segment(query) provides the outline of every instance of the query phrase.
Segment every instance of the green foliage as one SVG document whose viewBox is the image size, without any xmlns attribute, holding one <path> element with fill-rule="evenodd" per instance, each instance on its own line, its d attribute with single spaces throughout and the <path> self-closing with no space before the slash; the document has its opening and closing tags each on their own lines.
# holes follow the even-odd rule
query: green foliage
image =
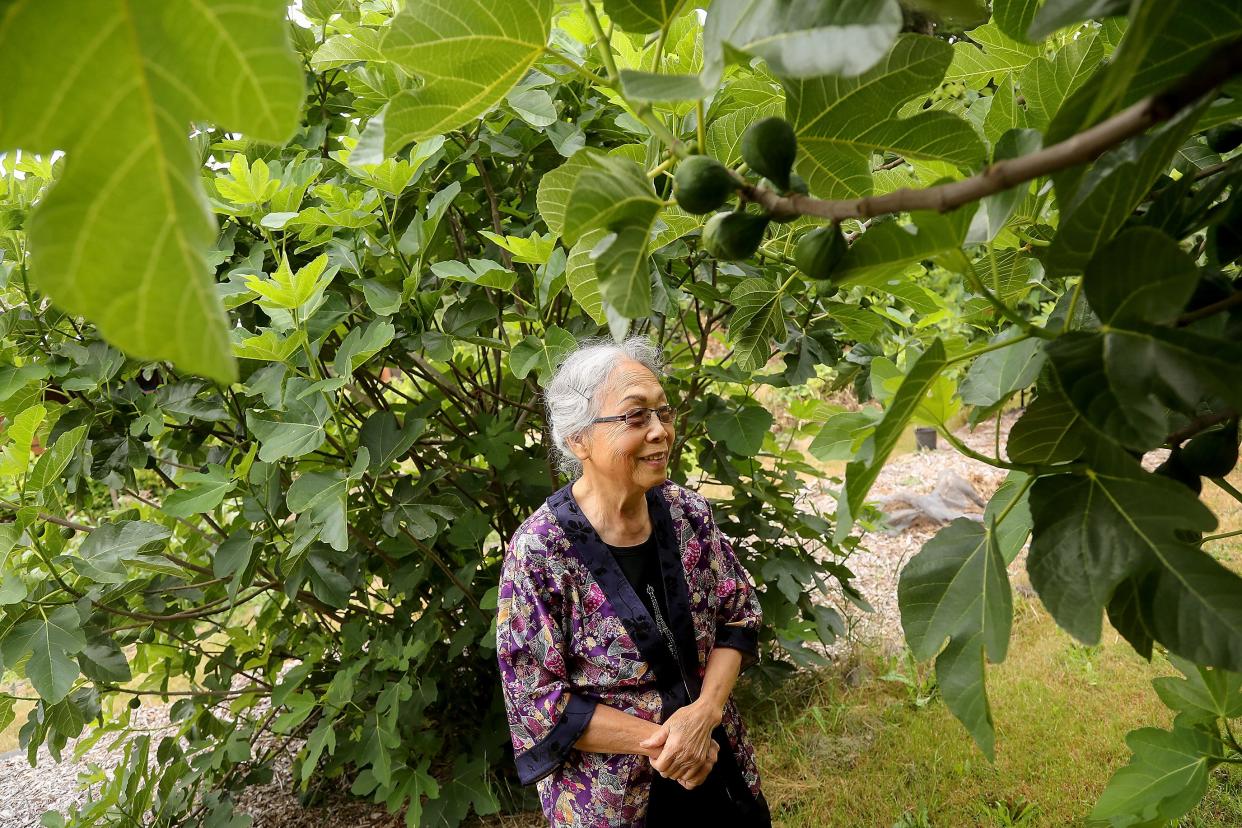
<svg viewBox="0 0 1242 828">
<path fill-rule="evenodd" d="M 302 80 L 282 22 L 284 5 L 280 0 L 206 1 L 183 10 L 138 11 L 129 4 L 14 1 L 0 11 L 0 75 L 10 90 L 0 122 L 0 152 L 17 149 L 46 154 L 59 149 L 69 154 L 58 184 L 31 212 L 25 228 L 33 283 L 66 311 L 88 316 L 113 343 L 143 358 L 171 360 L 187 369 L 225 382 L 237 376 L 227 345 L 227 325 L 214 291 L 206 253 L 216 230 L 196 172 L 201 160 L 185 136 L 192 121 L 208 121 L 272 143 L 286 140 L 296 125 Z"/>
<path fill-rule="evenodd" d="M 1242 32 L 1232 4 L 997 0 L 992 20 L 955 39 L 905 31 L 897 3 L 713 2 L 705 17 L 672 0 L 513 4 L 307 0 L 286 33 L 271 3 L 196 4 L 190 17 L 102 2 L 87 13 L 13 0 L 0 13 L 0 67 L 17 95 L 0 118 L 0 392 L 3 531 L 0 535 L 0 661 L 41 697 L 19 732 L 23 748 L 59 751 L 93 721 L 92 739 L 116 733 L 124 760 L 70 819 L 233 824 L 230 792 L 265 777 L 285 737 L 304 739 L 294 771 L 309 800 L 320 780 L 345 776 L 352 790 L 428 826 L 531 803 L 512 786 L 490 637 L 501 545 L 556 485 L 538 393 L 561 357 L 583 335 L 642 333 L 667 348 L 679 438 L 670 466 L 675 480 L 725 486 L 717 511 L 760 587 L 766 622 L 762 673 L 823 661 L 808 642 L 832 639 L 842 621 L 818 596 L 830 577 L 845 585 L 871 485 L 911 422 L 935 426 L 964 453 L 1013 472 L 978 523 L 950 523 L 906 567 L 899 595 L 911 651 L 930 660 L 947 704 L 989 756 L 995 738 L 984 665 L 1006 658 L 1012 614 L 1006 570 L 1031 532 L 1030 579 L 1056 622 L 1085 643 L 1098 641 L 1105 615 L 1139 653 L 1173 652 L 1188 684 L 1156 686 L 1179 715 L 1171 730 L 1132 733 L 1133 760 L 1102 797 L 1095 816 L 1116 825 L 1144 825 L 1183 814 L 1201 797 L 1210 767 L 1242 755 L 1228 728 L 1242 657 L 1242 579 L 1202 547 L 1218 519 L 1190 485 L 1234 460 L 1242 399 L 1237 150 L 1218 129 L 1237 118 L 1237 79 L 1211 77 L 1200 100 L 1166 99 L 1154 125 L 1063 167 L 1033 156 L 1172 84 Z M 834 522 L 794 505 L 809 465 L 772 437 L 773 413 L 755 398 L 759 384 L 795 396 L 822 380 L 875 406 L 814 410 L 812 455 L 847 462 Z M 878 216 L 862 198 L 963 180 L 989 161 L 1032 161 L 1037 177 L 979 199 L 949 197 L 929 208 Z M 958 443 L 949 428 L 965 404 L 977 424 L 1032 390 L 1034 397 L 995 458 Z M 173 680 L 191 687 L 170 711 L 181 736 L 153 743 L 110 698 L 162 694 Z M 735 188 L 740 208 L 702 221 L 672 201 L 693 171 L 692 144 L 726 187 L 688 208 L 710 212 Z M 775 144 L 747 128 L 782 111 L 796 138 Z M 1166 447 L 1187 474 L 1150 473 L 1138 458 Z M 291 138 L 299 80 L 294 51 L 306 67 L 300 130 Z M 858 216 L 822 228 L 800 214 Z M 794 264 L 823 281 L 808 295 Z M 68 74 L 51 56 L 82 54 Z"/>
</svg>

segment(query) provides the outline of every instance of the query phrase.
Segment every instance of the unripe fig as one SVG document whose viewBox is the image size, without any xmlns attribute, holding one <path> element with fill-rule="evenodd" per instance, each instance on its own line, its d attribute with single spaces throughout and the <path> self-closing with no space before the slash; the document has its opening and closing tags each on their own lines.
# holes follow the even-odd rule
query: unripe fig
<svg viewBox="0 0 1242 828">
<path fill-rule="evenodd" d="M 700 214 L 712 212 L 722 207 L 733 194 L 738 185 L 732 173 L 716 159 L 702 155 L 694 155 L 679 163 L 674 176 L 674 194 L 679 207 L 689 213 Z"/>
<path fill-rule="evenodd" d="M 815 229 L 802 236 L 795 249 L 795 262 L 798 269 L 811 278 L 819 280 L 829 280 L 848 248 L 848 243 L 837 224 L 833 223 Z"/>
<path fill-rule="evenodd" d="M 826 299 L 831 298 L 840 292 L 840 286 L 830 281 L 820 281 L 815 284 L 815 291 L 817 296 L 822 299 Z"/>
<path fill-rule="evenodd" d="M 1226 123 L 1210 129 L 1206 133 L 1206 141 L 1212 151 L 1221 154 L 1229 152 L 1238 147 L 1242 142 L 1242 124 L 1234 123 Z"/>
<path fill-rule="evenodd" d="M 741 152 L 743 159 L 752 170 L 775 183 L 781 192 L 789 191 L 791 183 L 791 174 L 797 151 L 797 140 L 792 126 L 781 117 L 768 117 L 753 123 L 747 128 L 742 137 Z"/>
<path fill-rule="evenodd" d="M 746 259 L 754 255 L 760 244 L 769 221 L 769 217 L 741 212 L 722 212 L 710 217 L 702 232 L 702 244 L 710 254 L 719 260 L 730 261 Z"/>
<path fill-rule="evenodd" d="M 1202 491 L 1202 482 L 1198 474 L 1190 470 L 1182 460 L 1180 449 L 1175 449 L 1164 463 L 1155 469 L 1155 474 L 1167 477 L 1183 484 L 1197 494 Z"/>
<path fill-rule="evenodd" d="M 141 699 L 137 696 L 132 696 L 128 703 L 129 708 L 135 710 L 141 707 Z"/>
<path fill-rule="evenodd" d="M 1181 462 L 1190 470 L 1203 477 L 1222 477 L 1228 474 L 1237 463 L 1239 456 L 1238 444 L 1239 432 L 1237 419 L 1233 419 L 1222 428 L 1198 434 L 1182 447 L 1180 451 Z"/>
<path fill-rule="evenodd" d="M 61 527 L 60 532 L 62 538 L 67 539 L 71 539 L 76 534 L 76 530 L 72 527 Z"/>
</svg>

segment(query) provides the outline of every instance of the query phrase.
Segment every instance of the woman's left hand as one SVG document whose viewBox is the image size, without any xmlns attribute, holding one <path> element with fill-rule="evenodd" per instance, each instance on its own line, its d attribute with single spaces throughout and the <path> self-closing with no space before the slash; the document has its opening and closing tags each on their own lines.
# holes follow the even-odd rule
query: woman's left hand
<svg viewBox="0 0 1242 828">
<path fill-rule="evenodd" d="M 697 701 L 675 711 L 663 724 L 657 733 L 639 744 L 652 750 L 660 749 L 659 755 L 652 760 L 652 767 L 664 777 L 677 780 L 692 776 L 708 758 L 712 730 L 721 722 L 722 713 L 701 701 Z"/>
</svg>

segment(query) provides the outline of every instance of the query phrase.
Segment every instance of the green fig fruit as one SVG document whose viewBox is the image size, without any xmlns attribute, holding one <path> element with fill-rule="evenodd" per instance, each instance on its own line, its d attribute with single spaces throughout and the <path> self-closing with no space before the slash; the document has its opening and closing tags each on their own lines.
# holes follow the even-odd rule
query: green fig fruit
<svg viewBox="0 0 1242 828">
<path fill-rule="evenodd" d="M 754 255 L 760 244 L 769 221 L 769 217 L 741 212 L 722 212 L 710 217 L 702 232 L 702 243 L 706 250 L 718 260 L 731 261 L 746 259 Z"/>
<path fill-rule="evenodd" d="M 827 299 L 832 297 L 840 292 L 840 286 L 830 281 L 826 280 L 817 282 L 815 286 L 816 295 L 820 298 Z"/>
<path fill-rule="evenodd" d="M 1167 477 L 1183 484 L 1197 494 L 1202 491 L 1202 482 L 1199 475 L 1187 467 L 1182 459 L 1180 450 L 1175 449 L 1170 455 L 1167 460 L 1155 469 L 1156 474 Z"/>
<path fill-rule="evenodd" d="M 1221 154 L 1229 152 L 1237 148 L 1242 142 L 1242 124 L 1234 123 L 1226 123 L 1210 129 L 1206 133 L 1206 141 L 1212 151 Z"/>
<path fill-rule="evenodd" d="M 738 185 L 732 173 L 716 159 L 702 155 L 694 155 L 679 163 L 674 176 L 674 193 L 679 207 L 689 213 L 700 214 L 712 212 L 722 207 L 735 191 Z"/>
<path fill-rule="evenodd" d="M 62 538 L 67 539 L 71 539 L 76 534 L 76 530 L 72 527 L 61 527 L 60 532 Z"/>
<path fill-rule="evenodd" d="M 811 278 L 819 280 L 826 280 L 831 278 L 835 269 L 848 249 L 848 244 L 837 223 L 833 223 L 815 229 L 803 235 L 795 249 L 795 262 L 798 269 Z"/>
<path fill-rule="evenodd" d="M 1194 473 L 1209 478 L 1222 477 L 1228 474 L 1237 463 L 1239 456 L 1238 442 L 1239 438 L 1238 419 L 1232 419 L 1224 427 L 1200 433 L 1194 437 L 1181 448 L 1180 457 L 1183 464 Z"/>
<path fill-rule="evenodd" d="M 792 126 L 780 117 L 768 117 L 753 123 L 746 129 L 742 137 L 741 152 L 743 159 L 752 170 L 775 183 L 781 192 L 789 191 L 791 184 L 791 174 L 797 151 L 797 140 Z"/>
<path fill-rule="evenodd" d="M 128 703 L 129 708 L 135 710 L 141 707 L 141 699 L 137 696 L 133 696 Z"/>
</svg>

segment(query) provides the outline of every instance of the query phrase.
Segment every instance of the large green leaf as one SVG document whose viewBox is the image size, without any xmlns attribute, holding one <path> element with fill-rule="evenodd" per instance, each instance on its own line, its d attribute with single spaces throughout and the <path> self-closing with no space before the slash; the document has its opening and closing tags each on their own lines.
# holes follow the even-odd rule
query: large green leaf
<svg viewBox="0 0 1242 828">
<path fill-rule="evenodd" d="M 1165 171 L 1174 155 L 1190 133 L 1204 107 L 1200 105 L 1182 110 L 1177 116 L 1148 133 L 1130 140 L 1104 155 L 1078 181 L 1057 178 L 1057 195 L 1061 208 L 1059 228 L 1044 262 L 1050 276 L 1080 274 L 1086 264 L 1122 224 L 1148 193 L 1159 176 Z"/>
<path fill-rule="evenodd" d="M 1070 41 L 1051 58 L 1039 57 L 1023 69 L 1019 76 L 1019 84 L 1026 103 L 1026 117 L 1030 126 L 1043 130 L 1047 127 L 1064 101 L 1087 81 L 1089 76 L 1098 69 L 1104 57 L 1104 45 L 1096 34 L 1090 33 Z"/>
<path fill-rule="evenodd" d="M 848 411 L 835 413 L 828 418 L 808 448 L 808 452 L 814 457 L 822 461 L 845 461 L 859 459 L 859 450 L 864 440 L 873 433 L 876 417 L 868 410 L 854 412 Z"/>
<path fill-rule="evenodd" d="M 1032 522 L 1029 504 L 1029 487 L 1032 479 L 1026 473 L 1014 470 L 1010 472 L 1002 484 L 988 501 L 983 517 L 983 526 L 991 526 L 995 523 L 995 538 L 1000 554 L 1006 565 L 1011 564 L 1022 550 L 1031 534 Z"/>
<path fill-rule="evenodd" d="M 509 356 L 510 369 L 516 378 L 523 379 L 533 370 L 537 371 L 541 383 L 548 381 L 562 360 L 576 346 L 576 340 L 571 333 L 555 325 L 549 325 L 542 337 L 528 336 L 514 346 Z"/>
<path fill-rule="evenodd" d="M 607 235 L 607 231 L 600 229 L 591 231 L 582 236 L 570 251 L 566 261 L 566 282 L 576 303 L 599 325 L 606 325 L 607 321 L 592 252 L 597 244 Z"/>
<path fill-rule="evenodd" d="M 564 231 L 567 207 L 578 176 L 584 168 L 590 167 L 599 152 L 579 150 L 561 165 L 543 175 L 537 188 L 536 203 L 540 216 L 554 235 L 561 236 Z"/>
<path fill-rule="evenodd" d="M 843 539 L 850 531 L 854 518 L 860 511 L 873 484 L 911 419 L 928 394 L 934 387 L 936 379 L 947 363 L 944 346 L 937 338 L 911 367 L 888 406 L 873 436 L 873 449 L 867 462 L 856 461 L 847 464 L 845 489 L 838 501 L 836 535 Z"/>
<path fill-rule="evenodd" d="M 1026 33 L 1038 10 L 1041 0 L 994 0 L 992 5 L 993 11 L 993 19 L 998 28 L 1011 39 L 1020 40 L 1025 40 Z"/>
<path fill-rule="evenodd" d="M 21 575 L 17 570 L 17 564 L 15 548 L 23 530 L 15 523 L 0 524 L 0 607 L 24 601 L 28 594 L 26 585 Z M 0 670 L 2 670 L 3 659 L 0 659 Z"/>
<path fill-rule="evenodd" d="M 330 408 L 322 393 L 312 392 L 303 398 L 299 395 L 310 387 L 310 382 L 301 379 L 289 380 L 286 390 L 286 399 L 291 400 L 283 411 L 247 412 L 246 419 L 247 425 L 260 442 L 259 458 L 265 462 L 271 462 L 287 457 L 298 457 L 316 450 L 326 439 L 324 426 L 331 416 Z"/>
<path fill-rule="evenodd" d="M 911 214 L 914 226 L 908 227 L 896 221 L 885 222 L 869 230 L 853 243 L 833 274 L 834 283 L 845 284 L 861 281 L 876 285 L 881 280 L 903 277 L 911 263 L 927 259 L 943 259 L 949 270 L 961 271 L 964 260 L 961 251 L 976 205 L 971 204 L 945 214 L 929 211 L 916 211 Z"/>
<path fill-rule="evenodd" d="M 234 486 L 234 482 L 226 469 L 218 464 L 208 464 L 206 473 L 192 472 L 182 475 L 180 482 L 181 488 L 174 491 L 163 500 L 162 511 L 167 514 L 178 517 L 182 517 L 214 510 Z"/>
<path fill-rule="evenodd" d="M 1133 77 L 1119 101 L 1123 106 L 1162 89 L 1174 79 L 1183 76 L 1215 52 L 1242 35 L 1242 7 L 1232 0 L 1197 0 L 1193 3 L 1181 2 L 1167 4 L 1178 8 L 1166 18 L 1161 14 L 1146 33 L 1153 38 L 1145 51 Z"/>
<path fill-rule="evenodd" d="M 1034 15 L 1026 33 L 1027 38 L 1031 40 L 1041 40 L 1061 28 L 1084 20 L 1125 14 L 1131 6 L 1130 0 L 1046 0 Z"/>
<path fill-rule="evenodd" d="M 1081 428 L 1078 414 L 1053 382 L 1041 383 L 1039 394 L 1028 406 L 1011 430 L 1006 445 L 1006 454 L 1012 462 L 1047 464 L 1072 461 L 1082 453 L 1083 446 L 1079 433 Z"/>
<path fill-rule="evenodd" d="M 1079 422 L 1122 445 L 1144 450 L 1161 444 L 1169 430 L 1168 418 L 1164 407 L 1156 402 L 1139 400 L 1138 404 L 1128 405 L 1120 398 L 1113 382 L 1124 385 L 1131 381 L 1144 382 L 1147 378 L 1145 373 L 1129 379 L 1109 372 L 1105 362 L 1105 338 L 1098 334 L 1074 332 L 1057 338 L 1046 346 L 1051 379 L 1056 383 Z"/>
<path fill-rule="evenodd" d="M 0 643 L 4 663 L 12 669 L 27 652 L 29 656 L 25 668 L 26 676 L 40 697 L 49 704 L 55 704 L 67 696 L 79 674 L 79 666 L 73 657 L 87 646 L 77 611 L 71 606 L 59 606 L 18 624 L 6 633 Z"/>
<path fill-rule="evenodd" d="M 2 436 L 8 443 L 0 453 L 0 476 L 15 479 L 25 474 L 29 466 L 34 438 L 37 430 L 46 416 L 46 409 L 43 405 L 37 404 L 27 408 L 14 417 Z"/>
<path fill-rule="evenodd" d="M 1165 676 L 1154 679 L 1152 683 L 1163 703 L 1178 714 L 1176 722 L 1188 724 L 1213 723 L 1218 719 L 1234 719 L 1242 717 L 1242 673 L 1203 667 L 1176 656 L 1170 656 L 1170 661 L 1182 673 L 1182 677 Z"/>
<path fill-rule="evenodd" d="M 646 316 L 650 312 L 652 295 L 648 243 L 651 225 L 633 224 L 604 235 L 592 250 L 598 286 L 602 300 L 618 314 L 630 319 Z"/>
<path fill-rule="evenodd" d="M 729 300 L 734 307 L 728 326 L 729 341 L 734 350 L 734 359 L 741 369 L 751 371 L 761 368 L 771 356 L 771 339 L 784 336 L 785 330 L 785 313 L 781 303 L 781 290 L 768 279 L 760 278 L 750 278 L 739 283 L 730 291 Z"/>
<path fill-rule="evenodd" d="M 123 584 L 129 579 L 127 564 L 137 560 L 143 555 L 161 546 L 171 534 L 169 530 L 161 526 L 145 521 L 123 521 L 98 525 L 86 538 L 75 555 L 62 556 L 56 560 L 66 559 L 80 575 L 104 584 Z"/>
<path fill-rule="evenodd" d="M 627 227 L 639 227 L 648 232 L 663 203 L 654 190 L 641 165 L 624 157 L 602 153 L 593 149 L 580 150 L 565 166 L 573 165 L 577 170 L 564 210 L 564 224 L 560 232 L 567 244 L 573 244 L 587 231 L 603 228 L 616 231 Z"/>
<path fill-rule="evenodd" d="M 1162 445 L 1171 428 L 1169 409 L 1190 416 L 1216 396 L 1235 406 L 1242 405 L 1242 345 L 1232 341 L 1210 337 L 1186 329 L 1168 328 L 1135 321 L 1116 322 L 1100 333 L 1073 332 L 1049 343 L 1046 348 L 1052 373 L 1072 405 L 1087 425 L 1115 442 L 1140 451 Z"/>
<path fill-rule="evenodd" d="M 1020 389 L 1028 387 L 1037 378 L 1044 361 L 1044 356 L 1041 339 L 1030 338 L 979 356 L 972 363 L 959 389 L 962 402 L 969 405 L 987 407 L 1002 401 Z M 1015 328 L 1008 328 L 991 341 L 994 345 L 1016 338 L 1021 333 Z"/>
<path fill-rule="evenodd" d="M 1019 106 L 1013 79 L 1007 76 L 998 86 L 992 96 L 991 101 L 983 122 L 984 134 L 990 144 L 995 148 L 1004 134 L 1012 130 L 1024 128 L 1027 124 L 1025 110 Z"/>
<path fill-rule="evenodd" d="M 973 88 L 983 88 L 994 80 L 998 87 L 1002 81 L 1011 80 L 1010 76 L 1024 68 L 1043 54 L 1043 48 L 1017 41 L 1008 36 L 993 22 L 967 32 L 970 40 L 962 40 L 954 44 L 952 61 L 946 73 L 948 79 L 961 81 Z"/>
<path fill-rule="evenodd" d="M 360 444 L 368 449 L 372 471 L 385 471 L 393 463 L 401 460 L 428 425 L 426 420 L 407 415 L 404 424 L 398 424 L 396 417 L 390 411 L 380 411 L 370 415 L 359 431 Z"/>
<path fill-rule="evenodd" d="M 286 38 L 285 3 L 280 0 L 204 0 L 181 4 L 103 0 L 86 4 L 63 0 L 10 0 L 0 13 L 0 74 L 7 92 L 0 120 L 0 151 L 18 148 L 37 153 L 67 152 L 62 176 L 27 221 L 33 280 L 62 309 L 91 319 L 110 341 L 137 357 L 170 360 L 187 370 L 228 382 L 236 376 L 224 317 L 205 255 L 215 238 L 216 226 L 199 181 L 199 160 L 188 139 L 191 121 L 212 122 L 260 140 L 282 143 L 297 125 L 302 95 L 302 69 Z"/>
<path fill-rule="evenodd" d="M 730 451 L 743 456 L 752 457 L 760 452 L 765 435 L 770 431 L 773 421 L 773 416 L 767 409 L 756 403 L 749 402 L 742 405 L 728 408 L 710 415 L 706 421 L 708 434 L 712 439 L 725 443 Z"/>
<path fill-rule="evenodd" d="M 670 21 L 680 13 L 682 7 L 686 5 L 686 0 L 603 0 L 603 7 L 610 20 L 624 31 L 642 33 L 652 32 L 667 26 Z"/>
<path fill-rule="evenodd" d="M 1012 597 L 1005 564 L 997 542 L 996 528 L 960 517 L 939 531 L 903 569 L 897 589 L 902 622 L 908 644 L 918 659 L 937 657 L 937 680 L 947 704 L 989 758 L 994 757 L 994 727 L 985 689 L 985 657 L 994 663 L 1005 660 L 1012 621 Z M 947 638 L 949 645 L 940 652 Z"/>
<path fill-rule="evenodd" d="M 1088 474 L 1042 477 L 1033 485 L 1030 502 L 1034 525 L 1034 538 L 1027 564 L 1032 584 L 1057 623 L 1085 643 L 1099 642 L 1102 612 L 1122 580 L 1160 568 L 1168 569 L 1173 577 L 1190 563 L 1206 557 L 1188 537 L 1215 527 L 1215 516 L 1183 485 L 1165 477 L 1144 472 L 1136 462 L 1119 450 L 1100 446 L 1091 460 Z M 1159 615 L 1184 632 L 1219 620 L 1216 616 L 1200 611 L 1215 605 L 1214 597 L 1201 595 L 1201 583 L 1192 576 L 1180 581 L 1190 594 L 1168 596 L 1177 603 L 1159 608 Z M 1242 632 L 1230 625 L 1204 632 L 1215 645 L 1232 638 L 1232 650 L 1242 655 Z M 1242 600 L 1229 615 L 1242 615 Z M 1219 597 L 1231 590 L 1221 581 Z"/>
<path fill-rule="evenodd" d="M 704 51 L 702 71 L 697 75 L 675 75 L 622 69 L 619 76 L 626 96 L 637 101 L 691 100 L 717 94 L 727 62 L 739 56 L 764 59 L 772 73 L 787 78 L 811 78 L 829 75 L 852 76 L 867 70 L 883 57 L 899 33 L 903 18 L 899 5 L 891 0 L 841 0 L 829 4 L 818 0 L 715 0 L 708 9 L 703 34 Z M 644 0 L 651 4 L 671 0 Z"/>
<path fill-rule="evenodd" d="M 1091 819 L 1105 821 L 1113 827 L 1162 825 L 1185 814 L 1201 799 L 1207 788 L 1209 773 L 1214 763 L 1211 757 L 1220 754 L 1221 748 L 1218 737 L 1203 730 L 1176 726 L 1170 731 L 1147 727 L 1130 732 L 1125 739 L 1132 752 L 1131 762 L 1113 775 L 1091 814 Z"/>
<path fill-rule="evenodd" d="M 855 76 L 874 66 L 887 51 L 900 30 L 902 18 L 898 4 L 892 0 L 839 0 L 830 4 L 813 0 L 717 0 L 710 5 L 704 29 L 704 82 L 712 89 L 718 83 L 729 50 L 764 59 L 772 73 L 787 78 L 811 78 L 828 75 Z"/>
<path fill-rule="evenodd" d="M 548 38 L 553 8 L 553 0 L 514 0 L 500 4 L 483 0 L 419 0 L 410 3 L 393 21 L 381 47 L 385 56 L 422 80 L 421 86 L 400 92 L 389 104 L 384 119 L 386 152 L 393 154 L 410 142 L 449 132 L 478 117 L 504 98 L 541 54 Z"/>
<path fill-rule="evenodd" d="M 958 116 L 942 111 L 925 111 L 903 119 L 897 113 L 908 100 L 927 94 L 939 84 L 952 59 L 952 48 L 942 40 L 918 35 L 901 35 L 884 60 L 863 74 L 850 78 L 830 76 L 803 80 L 785 79 L 787 118 L 793 123 L 803 152 L 797 166 L 813 193 L 823 198 L 845 198 L 869 195 L 872 190 L 870 162 L 872 152 L 891 151 L 907 158 L 933 160 L 968 167 L 984 160 L 984 148 L 976 131 Z"/>
<path fill-rule="evenodd" d="M 1161 567 L 1156 578 L 1149 614 L 1153 636 L 1172 652 L 1196 663 L 1242 673 L 1242 578 L 1202 550 L 1184 545 L 1161 547 L 1158 553 Z"/>
<path fill-rule="evenodd" d="M 652 234 L 663 203 L 653 189 L 640 164 L 621 153 L 607 154 L 592 148 L 581 150 L 565 163 L 543 178 L 536 200 L 550 229 L 573 247 L 565 268 L 572 293 L 588 304 L 598 322 L 605 302 L 624 318 L 638 318 L 649 313 L 651 305 L 651 280 L 648 263 Z"/>
<path fill-rule="evenodd" d="M 1106 245 L 1089 263 L 1081 285 L 1092 309 L 1103 323 L 1111 325 L 1137 321 L 1164 324 L 1175 322 L 1194 291 L 1199 279 L 1198 267 L 1174 239 L 1152 228 L 1137 227 L 1122 232 Z"/>
<path fill-rule="evenodd" d="M 50 484 L 58 482 L 62 474 L 83 442 L 89 427 L 85 424 L 76 427 L 60 435 L 51 449 L 44 452 L 34 466 L 26 483 L 28 491 L 37 492 Z"/>
</svg>

